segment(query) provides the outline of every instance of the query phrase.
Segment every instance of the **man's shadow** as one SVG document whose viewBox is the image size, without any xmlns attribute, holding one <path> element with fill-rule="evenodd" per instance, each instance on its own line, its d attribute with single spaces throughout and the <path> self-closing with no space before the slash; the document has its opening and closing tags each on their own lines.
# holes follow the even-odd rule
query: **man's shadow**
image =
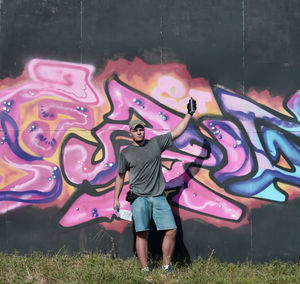
<svg viewBox="0 0 300 284">
<path fill-rule="evenodd" d="M 175 178 L 171 180 L 166 183 L 166 190 L 167 198 L 171 206 L 177 227 L 177 231 L 176 242 L 173 257 L 173 261 L 177 261 L 189 263 L 191 262 L 190 256 L 184 244 L 184 233 L 182 227 L 182 222 L 180 216 L 179 204 L 171 201 L 172 195 L 173 197 L 176 193 L 179 198 L 183 190 L 188 188 L 188 183 L 200 170 L 204 161 L 210 157 L 211 151 L 211 145 L 205 138 L 202 145 L 203 151 L 196 157 L 194 161 L 186 165 L 183 173 Z M 155 260 L 161 259 L 161 248 L 162 242 L 164 235 L 164 231 L 157 231 L 153 219 L 150 226 L 150 231 L 148 241 L 148 248 L 150 259 Z M 135 244 L 136 234 L 133 226 L 134 236 L 134 252 L 135 250 Z"/>
</svg>

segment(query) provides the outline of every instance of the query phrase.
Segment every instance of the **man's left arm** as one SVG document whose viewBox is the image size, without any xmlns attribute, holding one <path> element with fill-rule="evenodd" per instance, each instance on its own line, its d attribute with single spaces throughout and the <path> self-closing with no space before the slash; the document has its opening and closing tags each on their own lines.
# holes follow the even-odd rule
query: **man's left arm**
<svg viewBox="0 0 300 284">
<path fill-rule="evenodd" d="M 184 132 L 187 127 L 192 116 L 195 112 L 196 110 L 196 101 L 191 98 L 189 101 L 189 103 L 187 105 L 188 112 L 182 120 L 177 125 L 171 132 L 172 140 L 174 140 L 178 137 Z"/>
<path fill-rule="evenodd" d="M 190 114 L 186 114 L 185 116 L 177 125 L 171 132 L 172 140 L 174 140 L 178 137 L 184 132 L 187 127 L 190 120 L 192 116 Z"/>
</svg>

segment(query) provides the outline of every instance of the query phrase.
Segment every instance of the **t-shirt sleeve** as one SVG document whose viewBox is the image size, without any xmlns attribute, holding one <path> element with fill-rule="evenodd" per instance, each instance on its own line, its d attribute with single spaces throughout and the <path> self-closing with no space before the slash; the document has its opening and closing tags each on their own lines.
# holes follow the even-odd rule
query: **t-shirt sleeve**
<svg viewBox="0 0 300 284">
<path fill-rule="evenodd" d="M 173 141 L 172 139 L 171 132 L 168 132 L 168 133 L 161 135 L 155 137 L 155 138 L 157 141 L 160 147 L 161 151 L 163 151 L 167 148 L 173 145 Z"/>
<path fill-rule="evenodd" d="M 128 163 L 124 155 L 123 151 L 121 151 L 119 155 L 118 166 L 118 172 L 121 173 L 125 173 L 128 169 Z"/>
</svg>

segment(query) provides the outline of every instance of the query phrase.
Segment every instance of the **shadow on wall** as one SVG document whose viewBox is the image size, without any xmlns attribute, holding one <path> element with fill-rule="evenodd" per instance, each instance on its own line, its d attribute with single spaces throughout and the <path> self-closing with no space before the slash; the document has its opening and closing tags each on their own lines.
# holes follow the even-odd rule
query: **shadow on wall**
<svg viewBox="0 0 300 284">
<path fill-rule="evenodd" d="M 184 232 L 182 226 L 182 219 L 180 213 L 179 207 L 180 207 L 179 203 L 172 203 L 172 197 L 176 194 L 179 201 L 182 192 L 188 188 L 188 183 L 190 179 L 197 175 L 201 168 L 204 160 L 209 158 L 211 153 L 211 146 L 209 142 L 205 139 L 203 140 L 202 151 L 199 155 L 191 164 L 187 165 L 185 170 L 183 174 L 168 182 L 171 184 L 181 183 L 181 186 L 173 189 L 169 188 L 170 192 L 168 195 L 168 199 L 172 206 L 173 213 L 174 213 L 177 226 L 177 236 L 174 257 L 181 258 L 185 259 L 189 263 L 191 260 L 188 250 L 186 248 L 184 241 Z"/>
</svg>

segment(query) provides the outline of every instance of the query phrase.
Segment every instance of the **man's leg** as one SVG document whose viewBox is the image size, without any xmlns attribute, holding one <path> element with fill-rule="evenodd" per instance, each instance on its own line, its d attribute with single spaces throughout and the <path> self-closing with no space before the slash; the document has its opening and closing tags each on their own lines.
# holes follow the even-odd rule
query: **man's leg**
<svg viewBox="0 0 300 284">
<path fill-rule="evenodd" d="M 148 267 L 148 241 L 149 231 L 144 231 L 140 232 L 137 232 L 136 241 L 136 249 L 138 257 L 140 263 L 142 268 Z"/>
<path fill-rule="evenodd" d="M 177 229 L 172 229 L 170 230 L 166 230 L 165 233 L 162 244 L 162 264 L 164 265 L 168 265 L 170 264 L 174 249 L 175 245 Z"/>
<path fill-rule="evenodd" d="M 177 233 L 176 225 L 172 211 L 165 196 L 161 195 L 152 198 L 153 210 L 153 218 L 157 228 L 157 230 L 161 230 L 165 232 L 162 244 L 162 254 L 163 258 L 162 262 L 164 266 L 170 264 L 175 245 L 176 237 L 176 231 Z"/>
<path fill-rule="evenodd" d="M 150 226 L 151 214 L 151 207 L 149 204 L 147 197 L 138 197 L 131 205 L 131 209 L 133 216 L 134 223 L 136 234 L 136 249 L 138 257 L 140 263 L 142 268 L 148 267 L 148 239 Z"/>
</svg>

